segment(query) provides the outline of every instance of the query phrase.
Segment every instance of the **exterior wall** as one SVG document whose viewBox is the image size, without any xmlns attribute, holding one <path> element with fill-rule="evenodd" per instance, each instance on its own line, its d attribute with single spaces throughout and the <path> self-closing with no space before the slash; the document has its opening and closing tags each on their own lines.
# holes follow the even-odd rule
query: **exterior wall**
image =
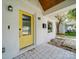
<svg viewBox="0 0 79 59">
<path fill-rule="evenodd" d="M 37 38 L 37 45 L 42 44 L 40 43 L 45 43 L 51 40 L 52 38 L 53 40 L 56 36 L 56 29 L 55 20 L 52 19 L 48 17 L 44 16 L 42 22 L 40 20 L 40 23 L 39 28 L 37 24 L 36 28 L 37 26 L 37 35 L 38 33 Z M 47 24 L 48 21 L 52 22 L 52 26 L 53 24 L 52 28 L 53 28 L 51 33 L 48 33 L 48 22 Z M 46 24 L 46 28 L 43 29 L 42 27 L 42 23 L 45 23 Z M 39 21 L 38 19 L 37 23 Z M 41 26 L 40 27 L 40 25 L 41 25 Z M 40 39 L 41 39 L 41 40 L 40 41 Z"/>
<path fill-rule="evenodd" d="M 56 32 L 55 29 L 55 22 L 51 19 L 50 18 L 46 18 L 46 16 L 43 16 L 42 13 L 39 8 L 38 8 L 31 4 L 27 1 L 23 0 L 3 0 L 2 4 L 3 2 L 2 10 L 3 8 L 2 14 L 3 12 L 2 16 L 3 20 L 2 21 L 2 30 L 3 28 L 2 33 L 2 37 L 3 35 L 2 39 L 3 37 L 2 42 L 2 47 L 5 47 L 5 51 L 2 55 L 3 59 L 11 59 L 16 56 L 28 50 L 29 49 L 33 48 L 33 46 L 32 46 L 28 48 L 22 49 L 24 50 L 19 50 L 19 12 L 17 11 L 22 10 L 28 12 L 34 15 L 35 19 L 34 23 L 35 21 L 35 36 L 34 40 L 35 38 L 35 42 L 34 46 L 42 44 L 47 42 L 51 39 L 55 38 L 55 34 L 56 35 L 54 32 Z M 48 33 L 47 30 L 47 28 L 45 29 L 42 28 L 42 23 L 46 23 L 47 26 L 47 22 L 49 19 L 50 19 L 50 20 L 53 24 L 53 30 L 54 30 L 52 33 Z M 7 10 L 8 5 L 12 5 L 13 7 L 13 12 L 8 11 L 8 8 Z M 10 30 L 8 30 L 8 25 L 10 25 Z M 41 20 L 38 20 L 38 17 L 41 17 Z"/>
</svg>

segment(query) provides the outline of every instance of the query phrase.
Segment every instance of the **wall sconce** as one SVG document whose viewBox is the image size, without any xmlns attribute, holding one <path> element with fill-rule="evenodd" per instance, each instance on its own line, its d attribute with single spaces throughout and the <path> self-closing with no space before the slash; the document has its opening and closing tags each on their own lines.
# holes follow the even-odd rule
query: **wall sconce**
<svg viewBox="0 0 79 59">
<path fill-rule="evenodd" d="M 42 25 L 42 28 L 46 28 L 46 24 L 44 22 Z"/>
<path fill-rule="evenodd" d="M 8 11 L 11 11 L 12 13 L 13 9 L 13 8 L 10 4 L 8 7 Z"/>
</svg>

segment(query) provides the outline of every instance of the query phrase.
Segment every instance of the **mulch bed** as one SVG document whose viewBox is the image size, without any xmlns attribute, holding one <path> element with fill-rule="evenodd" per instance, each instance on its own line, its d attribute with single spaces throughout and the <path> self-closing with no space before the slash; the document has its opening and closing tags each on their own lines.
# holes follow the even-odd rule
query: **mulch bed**
<svg viewBox="0 0 79 59">
<path fill-rule="evenodd" d="M 64 40 L 59 39 L 61 40 L 57 39 L 55 40 L 57 41 L 52 40 L 49 42 L 47 43 L 53 45 L 54 45 L 60 48 L 62 48 L 69 51 L 76 53 L 76 49 L 72 49 L 71 47 L 65 46 L 62 45 L 63 41 Z"/>
</svg>

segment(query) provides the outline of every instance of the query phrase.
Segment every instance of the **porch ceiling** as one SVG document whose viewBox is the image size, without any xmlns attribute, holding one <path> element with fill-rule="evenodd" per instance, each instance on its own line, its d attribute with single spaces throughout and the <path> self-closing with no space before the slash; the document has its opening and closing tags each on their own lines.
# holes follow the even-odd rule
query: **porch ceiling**
<svg viewBox="0 0 79 59">
<path fill-rule="evenodd" d="M 43 15 L 46 15 L 52 13 L 56 11 L 67 7 L 71 5 L 76 4 L 76 0 L 26 0 L 28 1 L 32 4 L 36 6 L 38 8 L 39 8 Z"/>
<path fill-rule="evenodd" d="M 39 0 L 40 3 L 44 11 L 45 11 L 50 8 L 53 7 L 58 4 L 66 0 Z"/>
</svg>

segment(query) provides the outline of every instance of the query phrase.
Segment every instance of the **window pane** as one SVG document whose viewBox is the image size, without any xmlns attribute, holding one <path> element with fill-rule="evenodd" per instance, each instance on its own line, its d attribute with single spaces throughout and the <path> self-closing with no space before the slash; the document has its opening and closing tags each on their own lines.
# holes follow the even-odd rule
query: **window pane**
<svg viewBox="0 0 79 59">
<path fill-rule="evenodd" d="M 31 33 L 31 17 L 23 14 L 22 17 L 22 30 L 23 34 L 27 34 L 30 35 Z"/>
</svg>

